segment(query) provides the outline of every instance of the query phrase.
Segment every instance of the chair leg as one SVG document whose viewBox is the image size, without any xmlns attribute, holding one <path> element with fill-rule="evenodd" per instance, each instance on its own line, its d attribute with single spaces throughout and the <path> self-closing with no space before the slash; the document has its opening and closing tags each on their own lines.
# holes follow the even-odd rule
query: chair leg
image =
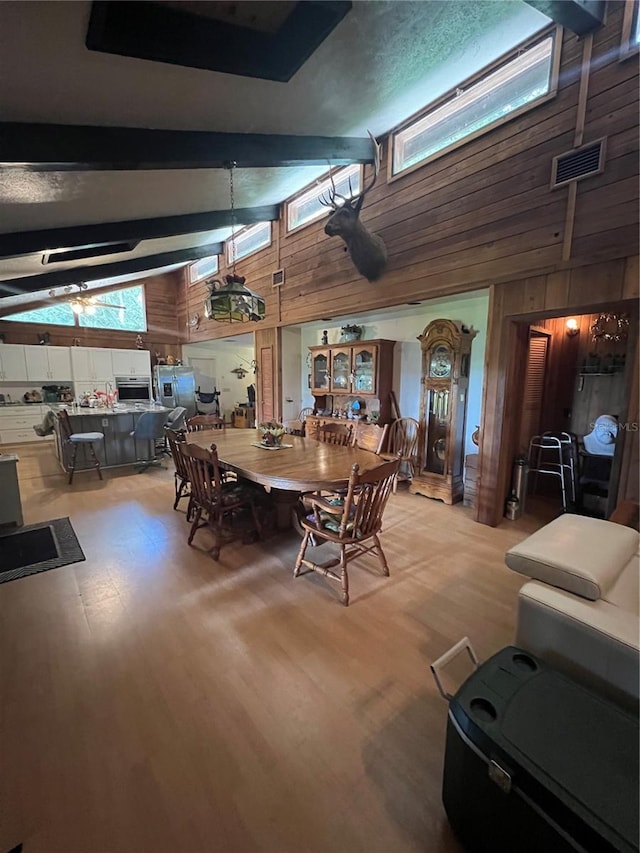
<svg viewBox="0 0 640 853">
<path fill-rule="evenodd" d="M 305 530 L 305 533 L 303 538 L 301 544 L 294 569 L 294 577 L 298 577 L 300 575 L 300 571 L 307 546 L 309 542 L 310 535 L 311 535 L 309 530 Z"/>
<path fill-rule="evenodd" d="M 196 509 L 194 517 L 190 531 L 188 539 L 188 544 L 191 545 L 196 531 L 198 528 L 202 512 L 202 508 L 198 506 Z"/>
<path fill-rule="evenodd" d="M 68 484 L 72 484 L 75 469 L 75 465 L 78 445 L 74 441 L 73 446 L 73 450 L 71 462 L 70 467 Z"/>
<path fill-rule="evenodd" d="M 385 576 L 389 576 L 389 569 L 385 554 L 380 543 L 378 536 L 374 534 L 373 539 L 375 545 L 378 558 L 382 567 L 383 573 Z"/>
<path fill-rule="evenodd" d="M 340 550 L 341 584 L 342 586 L 342 602 L 346 608 L 349 603 L 349 584 L 347 568 L 346 549 L 345 545 L 341 545 Z"/>
<path fill-rule="evenodd" d="M 91 455 L 94 461 L 94 466 L 96 469 L 100 480 L 104 480 L 101 473 L 100 463 L 94 449 L 93 442 L 89 442 L 89 446 Z"/>
</svg>

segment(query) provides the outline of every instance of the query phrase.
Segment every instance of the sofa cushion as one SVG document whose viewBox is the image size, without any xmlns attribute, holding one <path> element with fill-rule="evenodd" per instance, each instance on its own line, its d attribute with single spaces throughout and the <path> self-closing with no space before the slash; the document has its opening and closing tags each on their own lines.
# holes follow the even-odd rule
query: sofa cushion
<svg viewBox="0 0 640 853">
<path fill-rule="evenodd" d="M 513 570 L 529 577 L 568 591 L 587 599 L 595 601 L 604 596 L 613 588 L 621 573 L 637 553 L 639 536 L 636 531 L 611 522 L 569 514 L 565 514 L 557 518 L 508 551 L 505 558 L 506 564 Z"/>
</svg>

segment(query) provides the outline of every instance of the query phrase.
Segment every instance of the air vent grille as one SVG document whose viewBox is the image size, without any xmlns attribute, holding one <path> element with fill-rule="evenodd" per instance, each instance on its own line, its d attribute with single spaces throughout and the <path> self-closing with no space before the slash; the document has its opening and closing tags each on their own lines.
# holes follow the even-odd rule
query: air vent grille
<svg viewBox="0 0 640 853">
<path fill-rule="evenodd" d="M 285 276 L 284 269 L 279 269 L 272 273 L 272 286 L 275 287 L 281 286 L 284 282 Z"/>
<path fill-rule="evenodd" d="M 604 169 L 605 141 L 604 138 L 557 156 L 552 162 L 552 176 L 551 187 L 554 188 L 601 173 Z"/>
</svg>

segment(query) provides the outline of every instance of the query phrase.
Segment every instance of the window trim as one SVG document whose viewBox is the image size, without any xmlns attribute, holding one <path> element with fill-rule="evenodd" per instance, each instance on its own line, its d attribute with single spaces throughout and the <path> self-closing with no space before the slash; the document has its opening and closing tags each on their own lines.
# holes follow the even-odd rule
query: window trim
<svg viewBox="0 0 640 853">
<path fill-rule="evenodd" d="M 311 195 L 313 190 L 317 188 L 318 196 L 326 192 L 330 184 L 330 170 L 321 176 L 315 181 L 309 184 L 287 200 L 285 202 L 284 218 L 285 232 L 286 235 L 295 233 L 317 222 L 325 216 L 330 215 L 331 211 L 329 208 L 321 209 L 316 216 L 292 228 L 289 227 L 289 207 L 299 201 L 307 195 Z M 334 174 L 334 180 L 342 172 L 348 170 L 359 171 L 359 186 L 362 187 L 364 179 L 364 168 L 363 164 L 352 164 L 345 166 L 341 166 Z"/>
<path fill-rule="evenodd" d="M 551 24 L 510 50 L 433 101 L 396 127 L 390 132 L 387 159 L 387 183 L 392 183 L 443 156 L 494 130 L 551 100 L 557 96 L 562 43 L 563 27 Z M 438 109 L 454 98 L 459 90 L 465 91 L 515 58 L 522 52 L 530 49 L 550 36 L 553 38 L 549 91 L 533 102 L 523 105 L 517 109 L 432 154 L 416 163 L 393 174 L 393 165 L 396 136 L 400 133 Z"/>
<path fill-rule="evenodd" d="M 220 271 L 220 258 L 219 253 L 215 255 L 211 255 L 197 260 L 188 265 L 187 270 L 187 283 L 189 287 L 197 284 L 205 280 L 213 275 L 217 275 Z M 215 271 L 207 273 L 196 279 L 192 279 L 191 274 L 192 268 L 202 261 L 213 257 L 217 258 L 217 268 Z"/>
<path fill-rule="evenodd" d="M 259 252 L 271 246 L 273 242 L 273 221 L 266 221 L 252 224 L 243 228 L 234 234 L 236 248 L 235 259 L 230 258 L 230 249 L 232 242 L 230 235 L 225 242 L 224 253 L 225 259 L 227 266 L 231 268 L 233 265 L 234 259 L 236 263 Z M 248 253 L 239 257 L 237 253 L 237 243 L 238 239 L 255 229 L 256 231 L 260 227 L 265 227 L 265 225 L 269 226 L 269 241 Z"/>
<path fill-rule="evenodd" d="M 625 0 L 619 57 L 619 61 L 624 61 L 637 54 L 640 50 L 640 43 L 633 44 L 631 41 L 631 35 L 635 18 L 640 15 L 640 4 L 639 0 Z"/>
</svg>

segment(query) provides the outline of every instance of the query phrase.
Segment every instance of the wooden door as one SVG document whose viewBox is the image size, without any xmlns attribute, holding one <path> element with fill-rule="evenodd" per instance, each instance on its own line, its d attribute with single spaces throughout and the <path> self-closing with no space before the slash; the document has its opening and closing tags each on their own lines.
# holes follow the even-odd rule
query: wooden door
<svg viewBox="0 0 640 853">
<path fill-rule="evenodd" d="M 549 334 L 531 329 L 529 333 L 529 342 L 527 356 L 527 364 L 524 388 L 522 414 L 519 439 L 520 452 L 524 453 L 528 450 L 529 442 L 532 436 L 540 434 L 542 429 L 543 401 L 545 387 L 548 351 L 550 338 Z"/>
<path fill-rule="evenodd" d="M 256 419 L 257 423 L 282 419 L 281 393 L 280 332 L 279 327 L 269 329 L 261 329 L 255 333 L 255 348 L 257 364 L 257 384 Z"/>
</svg>

